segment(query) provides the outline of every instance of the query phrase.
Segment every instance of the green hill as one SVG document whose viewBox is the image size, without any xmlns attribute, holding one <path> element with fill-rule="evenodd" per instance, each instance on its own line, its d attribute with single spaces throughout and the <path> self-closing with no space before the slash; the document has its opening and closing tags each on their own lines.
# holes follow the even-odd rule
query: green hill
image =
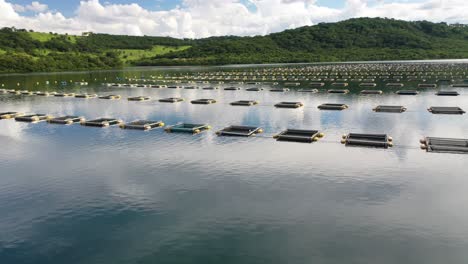
<svg viewBox="0 0 468 264">
<path fill-rule="evenodd" d="M 306 62 L 371 60 L 447 59 L 468 58 L 468 27 L 448 25 L 444 23 L 433 23 L 425 21 L 409 22 L 391 19 L 373 18 L 360 18 L 334 23 L 326 23 L 289 30 L 264 36 L 244 37 L 227 36 L 192 40 L 163 37 L 108 35 L 110 34 L 92 34 L 85 36 L 57 35 L 59 34 L 33 32 L 11 28 L 0 29 L 0 72 L 24 72 L 104 69 L 135 65 L 207 65 L 255 63 Z"/>
</svg>

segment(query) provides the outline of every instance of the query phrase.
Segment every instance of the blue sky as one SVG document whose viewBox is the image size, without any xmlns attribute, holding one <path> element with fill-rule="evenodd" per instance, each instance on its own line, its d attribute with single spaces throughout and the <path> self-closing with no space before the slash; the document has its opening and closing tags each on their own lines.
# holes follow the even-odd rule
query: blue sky
<svg viewBox="0 0 468 264">
<path fill-rule="evenodd" d="M 183 1 L 181 0 L 128 0 L 102 0 L 101 3 L 123 4 L 127 4 L 136 3 L 141 6 L 147 9 L 152 10 L 165 10 L 172 9 Z M 40 3 L 47 4 L 50 9 L 58 11 L 68 16 L 73 14 L 73 13 L 80 4 L 80 0 L 38 0 Z M 26 5 L 30 4 L 33 0 L 12 0 L 8 2 L 16 4 Z"/>
<path fill-rule="evenodd" d="M 152 10 L 156 11 L 163 10 L 168 10 L 172 9 L 181 4 L 184 0 L 101 0 L 100 2 L 103 4 L 127 4 L 136 3 L 142 7 L 148 10 Z M 73 15 L 82 0 L 39 0 L 37 1 L 48 6 L 50 10 L 58 11 L 67 16 Z M 333 8 L 344 8 L 346 0 L 316 0 L 316 5 Z M 367 0 L 368 4 L 371 5 L 378 3 L 413 3 L 422 2 L 425 0 Z M 15 4 L 26 5 L 30 4 L 33 0 L 9 0 L 8 2 Z M 243 2 L 248 3 L 248 0 L 240 0 Z M 252 6 L 247 4 L 246 4 L 246 6 Z"/>
<path fill-rule="evenodd" d="M 102 0 L 101 3 L 121 4 L 125 4 L 136 3 L 146 9 L 151 10 L 168 10 L 173 8 L 181 4 L 182 0 Z M 80 0 L 39 0 L 40 3 L 47 4 L 50 9 L 59 11 L 66 15 L 72 15 L 75 10 L 79 6 Z M 345 4 L 345 0 L 317 0 L 315 4 L 322 6 L 334 8 L 342 8 Z M 422 2 L 425 0 L 368 0 L 370 5 L 381 2 L 401 2 L 405 3 L 416 2 Z M 10 3 L 25 5 L 30 4 L 33 0 L 9 0 Z M 248 0 L 243 0 L 243 2 L 248 2 Z"/>
<path fill-rule="evenodd" d="M 102 0 L 101 3 L 123 4 L 127 4 L 136 3 L 146 9 L 151 10 L 169 10 L 181 4 L 183 0 Z M 68 16 L 73 14 L 73 13 L 79 5 L 80 0 L 39 0 L 39 2 L 43 4 L 47 4 L 51 10 L 56 10 Z M 317 0 L 318 5 L 330 7 L 335 8 L 339 8 L 345 5 L 345 0 Z M 25 5 L 29 4 L 34 0 L 11 0 L 7 2 L 16 4 Z M 243 1 L 247 3 L 247 0 Z M 417 1 L 419 0 L 412 0 Z"/>
</svg>

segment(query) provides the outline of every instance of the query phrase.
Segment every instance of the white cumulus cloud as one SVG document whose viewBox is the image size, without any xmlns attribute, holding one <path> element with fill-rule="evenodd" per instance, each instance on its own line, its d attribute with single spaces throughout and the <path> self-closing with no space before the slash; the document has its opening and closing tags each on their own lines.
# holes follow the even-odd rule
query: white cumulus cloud
<svg viewBox="0 0 468 264">
<path fill-rule="evenodd" d="M 48 5 L 44 4 L 39 3 L 41 2 L 34 1 L 30 3 L 32 4 L 26 5 L 24 5 L 14 4 L 13 7 L 15 11 L 20 12 L 20 13 L 29 11 L 37 13 L 44 12 L 48 10 Z"/>
<path fill-rule="evenodd" d="M 404 1 L 347 0 L 343 8 L 331 8 L 318 4 L 316 0 L 184 0 L 181 5 L 167 11 L 154 11 L 146 9 L 136 3 L 130 4 L 114 4 L 97 0 L 82 0 L 72 16 L 67 17 L 59 12 L 49 10 L 48 6 L 35 1 L 25 6 L 18 6 L 6 0 L 0 0 L 0 26 L 12 26 L 40 31 L 76 34 L 87 31 L 116 34 L 169 36 L 183 38 L 196 38 L 225 35 L 262 35 L 287 29 L 324 22 L 333 22 L 356 17 L 386 17 L 407 20 L 428 20 L 436 22 L 463 23 L 468 23 L 466 12 L 468 5 L 467 0 L 426 0 L 414 2 Z M 22 15 L 27 11 L 33 12 L 33 15 Z"/>
</svg>

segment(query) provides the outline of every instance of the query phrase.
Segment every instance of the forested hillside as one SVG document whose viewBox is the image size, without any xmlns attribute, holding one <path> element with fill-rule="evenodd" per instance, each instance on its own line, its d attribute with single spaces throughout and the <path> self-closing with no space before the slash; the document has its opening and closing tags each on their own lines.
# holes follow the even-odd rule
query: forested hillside
<svg viewBox="0 0 468 264">
<path fill-rule="evenodd" d="M 444 23 L 416 22 L 409 22 L 391 19 L 371 18 L 359 18 L 336 23 L 325 23 L 314 26 L 303 27 L 261 37 L 219 37 L 203 39 L 196 41 L 191 49 L 180 52 L 156 56 L 151 60 L 140 62 L 145 65 L 158 64 L 214 64 L 247 63 L 298 62 L 319 62 L 328 61 L 422 59 L 468 58 L 468 27 L 458 26 L 450 26 Z"/>
<path fill-rule="evenodd" d="M 0 29 L 0 72 L 26 72 L 101 69 L 115 68 L 134 65 L 206 65 L 252 63 L 310 62 L 364 60 L 390 60 L 468 58 L 468 27 L 460 25 L 454 26 L 443 23 L 432 23 L 424 21 L 414 22 L 377 18 L 360 18 L 334 23 L 326 23 L 289 30 L 265 36 L 245 37 L 226 36 L 192 40 L 165 37 L 135 36 L 122 36 L 103 34 L 91 34 L 83 36 L 73 36 L 34 32 L 9 28 Z"/>
</svg>

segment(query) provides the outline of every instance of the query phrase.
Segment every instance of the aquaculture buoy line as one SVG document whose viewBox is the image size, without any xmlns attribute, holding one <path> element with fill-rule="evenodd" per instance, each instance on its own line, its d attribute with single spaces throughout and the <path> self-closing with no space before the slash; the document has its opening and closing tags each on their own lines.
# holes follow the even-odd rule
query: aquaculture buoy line
<svg viewBox="0 0 468 264">
<path fill-rule="evenodd" d="M 147 131 L 164 127 L 164 131 L 168 133 L 180 133 L 199 134 L 213 128 L 207 124 L 176 123 L 178 124 L 166 126 L 163 121 L 145 120 L 137 120 L 126 123 L 119 119 L 106 117 L 97 119 L 87 120 L 81 116 L 69 116 L 55 117 L 45 114 L 25 114 L 17 112 L 8 112 L 6 113 L 0 113 L 0 119 L 14 119 L 19 122 L 27 122 L 32 123 L 47 122 L 51 124 L 69 125 L 78 124 L 84 126 L 104 128 L 114 126 L 118 126 L 123 129 L 131 129 Z M 347 146 L 382 148 L 386 149 L 394 146 L 393 138 L 386 134 L 371 134 L 349 133 L 342 136 L 341 141 L 326 141 L 329 143 L 341 143 Z M 420 141 L 422 149 L 428 152 L 437 152 L 468 153 L 468 139 L 425 137 Z M 319 141 L 326 135 L 322 131 L 316 130 L 294 129 L 287 129 L 266 138 L 272 138 L 278 141 L 305 143 L 311 143 Z M 214 133 L 219 136 L 240 137 L 253 137 L 258 135 L 264 133 L 263 128 L 254 126 L 231 125 L 219 130 Z M 399 146 L 409 148 L 412 146 Z"/>
<path fill-rule="evenodd" d="M 259 91 L 282 93 L 292 92 L 307 93 L 325 93 L 342 95 L 351 94 L 350 89 L 297 89 L 277 88 L 267 89 L 259 87 L 244 88 L 245 91 L 250 91 L 261 92 Z M 0 88 L 0 94 L 34 95 L 64 97 L 73 97 L 84 98 L 79 95 L 87 95 L 87 93 L 82 94 L 68 93 L 60 93 L 53 91 L 31 91 L 23 89 L 18 89 L 20 90 Z M 183 86 L 167 86 L 157 85 L 158 89 L 173 89 L 196 90 L 200 90 L 204 91 L 211 90 L 235 91 L 239 91 L 244 90 L 240 87 L 205 87 Z M 457 91 L 449 90 L 436 90 L 433 95 L 440 96 L 453 96 L 468 95 L 466 94 L 461 94 Z M 421 91 L 421 89 L 417 90 L 413 89 L 399 90 L 393 91 L 394 94 L 401 95 L 418 95 Z M 359 92 L 360 95 L 382 95 L 386 93 L 382 90 L 376 89 L 371 90 L 367 89 L 364 89 Z M 105 86 L 127 88 L 135 87 L 144 88 L 153 88 L 153 86 L 127 85 L 119 85 L 117 86 L 109 84 L 101 84 Z M 425 91 L 425 93 L 429 93 L 429 91 Z M 466 87 L 468 88 L 468 82 Z"/>
<path fill-rule="evenodd" d="M 352 92 L 348 89 L 299 89 L 277 88 L 266 89 L 261 87 L 252 87 L 243 89 L 246 91 L 250 91 L 261 92 L 259 91 L 282 93 L 290 92 L 309 93 L 323 93 L 343 95 L 350 94 Z M 157 85 L 157 89 L 171 89 L 200 90 L 204 91 L 209 90 L 237 91 L 244 90 L 240 87 L 232 87 L 234 86 L 224 87 L 225 88 L 219 86 L 215 87 L 181 86 L 183 85 L 171 86 L 161 85 Z M 447 90 L 439 90 L 434 93 L 434 95 L 439 96 L 457 96 L 464 95 L 466 94 L 461 94 L 457 91 Z M 374 90 L 364 89 L 359 92 L 360 95 L 382 95 L 386 93 L 383 90 L 373 89 Z M 117 84 L 103 84 L 107 86 L 129 88 L 127 87 L 155 88 L 151 85 L 141 85 L 123 84 L 125 85 Z M 394 94 L 401 95 L 418 95 L 422 87 L 419 87 L 420 90 L 398 90 L 393 92 Z M 402 85 L 397 87 L 404 87 Z"/>
<path fill-rule="evenodd" d="M 63 86 L 74 85 L 85 86 L 92 82 L 115 80 L 119 82 L 128 81 L 140 82 L 134 87 L 157 86 L 167 82 L 174 83 L 206 84 L 217 83 L 276 86 L 282 83 L 286 87 L 298 87 L 307 85 L 311 87 L 321 87 L 326 86 L 343 88 L 354 83 L 362 87 L 375 87 L 379 82 L 386 87 L 402 87 L 407 82 L 414 82 L 418 88 L 435 88 L 442 84 L 448 84 L 454 87 L 468 87 L 468 64 L 462 62 L 450 63 L 440 62 L 436 63 L 428 62 L 406 62 L 398 63 L 393 62 L 389 63 L 339 63 L 274 66 L 258 66 L 254 68 L 213 68 L 201 71 L 193 71 L 170 73 L 161 70 L 156 73 L 141 73 L 140 76 L 124 73 L 112 75 L 106 73 L 104 77 L 81 77 L 68 79 L 64 77 L 60 80 L 47 80 L 42 83 L 49 85 L 53 84 Z M 35 86 L 39 86 L 41 82 L 35 82 Z M 16 86 L 20 87 L 21 83 L 17 82 Z M 123 85 L 131 87 L 130 83 Z M 4 82 L 0 86 L 5 87 Z"/>
<path fill-rule="evenodd" d="M 407 63 L 364 63 L 342 64 L 298 65 L 290 65 L 282 67 L 260 67 L 244 69 L 235 69 L 225 68 L 221 70 L 190 71 L 167 74 L 162 71 L 157 74 L 153 74 L 137 76 L 121 76 L 121 75 L 101 77 L 98 80 L 106 81 L 114 79 L 118 83 L 107 83 L 106 85 L 117 87 L 138 87 L 186 89 L 196 89 L 201 88 L 193 85 L 204 84 L 224 84 L 235 85 L 240 84 L 256 86 L 273 86 L 282 85 L 286 87 L 305 87 L 318 88 L 328 86 L 331 93 L 334 93 L 335 88 L 344 88 L 355 84 L 360 87 L 367 88 L 374 88 L 381 85 L 390 88 L 401 88 L 412 82 L 418 88 L 436 88 L 441 84 L 462 88 L 468 87 L 468 63 L 421 63 L 409 62 Z M 89 77 L 79 80 L 65 79 L 53 81 L 49 80 L 42 82 L 47 85 L 55 84 L 61 86 L 75 85 L 84 86 L 97 82 L 98 78 Z M 270 91 L 286 92 L 290 88 L 274 88 Z M 236 91 L 237 87 L 225 87 L 226 90 Z M 189 83 L 191 86 L 181 87 L 177 84 Z M 299 89 L 305 92 L 314 92 L 314 89 Z M 346 93 L 346 89 L 343 89 L 337 93 Z M 125 81 L 138 82 L 136 83 L 120 83 Z M 41 82 L 35 82 L 36 86 L 41 86 Z M 17 82 L 16 86 L 21 86 L 21 82 Z M 168 86 L 163 83 L 173 83 Z M 5 87 L 4 82 L 0 86 Z M 377 94 L 379 92 L 370 92 Z"/>
<path fill-rule="evenodd" d="M 307 85 L 311 87 L 324 87 L 328 82 L 331 87 L 345 87 L 352 83 L 358 83 L 360 87 L 373 87 L 377 86 L 377 82 L 384 82 L 385 87 L 403 87 L 405 82 L 417 82 L 418 88 L 436 88 L 439 83 L 450 84 L 457 87 L 468 87 L 463 82 L 461 85 L 455 84 L 455 80 L 465 81 L 468 79 L 467 74 L 467 64 L 445 65 L 440 66 L 421 63 L 391 64 L 366 64 L 321 65 L 303 66 L 273 67 L 245 70 L 230 70 L 197 72 L 168 75 L 161 74 L 157 76 L 151 75 L 150 78 L 129 78 L 126 80 L 145 82 L 153 82 L 155 81 L 177 83 L 204 84 L 214 83 L 221 84 L 269 85 L 271 86 L 278 85 L 281 81 L 285 87 L 297 87 Z"/>
<path fill-rule="evenodd" d="M 56 97 L 69 98 L 89 99 L 118 100 L 122 99 L 122 96 L 118 94 L 112 94 L 102 95 L 83 93 L 62 93 L 38 91 L 33 92 L 26 90 L 10 90 L 0 89 L 0 94 L 8 94 L 34 96 L 33 95 L 45 97 L 52 96 Z M 432 106 L 427 109 L 430 113 L 437 114 L 465 114 L 465 111 L 461 107 L 455 106 Z M 402 113 L 408 110 L 405 106 L 378 106 L 372 109 L 374 112 L 397 113 Z M 348 109 L 349 105 L 338 103 L 324 103 L 316 107 L 320 110 L 336 110 L 340 111 Z M 294 102 L 285 101 L 272 104 L 275 108 L 290 108 L 294 109 L 304 107 L 304 103 L 298 101 Z M 229 105 L 236 106 L 268 106 L 266 105 L 260 105 L 260 102 L 255 100 L 242 100 L 229 103 Z M 218 103 L 217 99 L 207 98 L 190 100 L 190 104 L 209 105 Z M 177 97 L 176 97 L 158 99 L 157 101 L 161 103 L 178 103 L 186 101 L 185 98 Z M 134 96 L 126 99 L 130 101 L 140 102 L 144 101 L 151 101 L 151 96 Z M 417 91 L 397 91 L 403 94 L 417 94 Z"/>
</svg>

